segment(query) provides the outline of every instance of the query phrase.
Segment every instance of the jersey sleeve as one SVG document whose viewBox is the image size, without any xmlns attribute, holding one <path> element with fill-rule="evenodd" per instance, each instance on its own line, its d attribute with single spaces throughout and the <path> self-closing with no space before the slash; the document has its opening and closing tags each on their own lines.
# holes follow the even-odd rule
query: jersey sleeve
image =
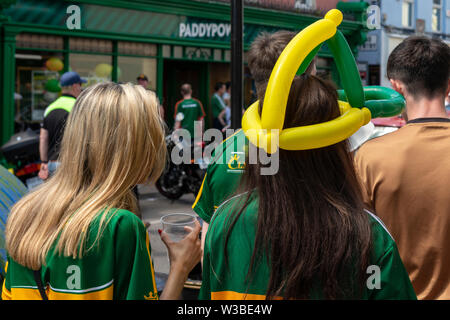
<svg viewBox="0 0 450 320">
<path fill-rule="evenodd" d="M 142 222 L 138 217 L 129 215 L 121 219 L 116 229 L 115 240 L 115 253 L 114 298 L 125 300 L 158 300 L 153 264 L 151 259 L 149 237 Z"/>
<path fill-rule="evenodd" d="M 211 218 L 215 210 L 214 205 L 213 192 L 210 187 L 210 175 L 211 177 L 210 169 L 211 165 L 209 165 L 199 192 L 193 205 L 192 208 L 206 223 L 210 223 Z"/>
<path fill-rule="evenodd" d="M 380 273 L 379 277 L 380 281 L 379 288 L 372 288 L 370 291 L 369 299 L 384 300 L 416 300 L 417 298 L 408 274 L 400 257 L 396 244 L 394 243 L 377 262 L 375 266 L 379 268 Z M 369 286 L 370 279 L 368 279 L 368 284 Z"/>
<path fill-rule="evenodd" d="M 198 109 L 197 107 L 198 113 L 198 119 L 200 120 L 204 118 L 206 114 L 204 110 L 203 105 L 201 102 L 202 101 L 197 100 L 196 101 L 198 104 Z"/>
<path fill-rule="evenodd" d="M 2 285 L 2 290 L 1 299 L 4 300 L 11 300 L 12 298 L 11 292 L 10 281 L 9 273 L 7 271 L 8 267 L 8 263 L 7 261 L 5 268 L 5 278 Z"/>
<path fill-rule="evenodd" d="M 202 272 L 202 283 L 199 294 L 198 299 L 201 300 L 211 300 L 211 295 L 210 276 L 211 272 L 209 271 L 211 270 L 210 265 L 210 258 L 208 250 L 206 243 L 205 242 L 205 247 L 203 259 L 203 267 L 204 265 Z"/>
</svg>

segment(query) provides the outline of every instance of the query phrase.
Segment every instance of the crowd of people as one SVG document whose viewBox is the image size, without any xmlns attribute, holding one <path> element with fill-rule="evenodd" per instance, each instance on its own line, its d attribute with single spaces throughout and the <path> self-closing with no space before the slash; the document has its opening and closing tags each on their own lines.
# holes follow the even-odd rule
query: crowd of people
<svg viewBox="0 0 450 320">
<path fill-rule="evenodd" d="M 328 147 L 298 151 L 279 150 L 279 171 L 273 175 L 260 175 L 262 163 L 249 163 L 246 153 L 249 143 L 242 129 L 226 140 L 213 156 L 192 209 L 203 219 L 181 242 L 173 242 L 164 231 L 159 234 L 169 251 L 170 273 L 163 292 L 159 296 L 156 286 L 148 234 L 138 215 L 137 200 L 131 190 L 138 184 L 156 181 L 165 166 L 164 124 L 156 95 L 140 85 L 105 83 L 78 90 L 82 80 L 76 73 L 63 78 L 63 96 L 49 107 L 41 132 L 41 140 L 49 145 L 41 150 L 43 165 L 41 177 L 53 175 L 46 183 L 20 200 L 11 210 L 6 227 L 6 244 L 8 258 L 1 299 L 178 299 L 190 271 L 202 260 L 202 284 L 199 299 L 450 299 L 450 253 L 445 247 L 450 241 L 450 148 L 450 120 L 445 109 L 450 90 L 450 47 L 439 40 L 413 36 L 404 40 L 390 55 L 387 70 L 393 89 L 402 94 L 406 101 L 407 124 L 395 132 L 366 142 L 354 152 L 347 140 Z M 314 59 L 305 73 L 296 76 L 290 89 L 283 128 L 312 125 L 332 120 L 340 115 L 336 85 L 318 77 Z M 260 34 L 252 44 L 248 54 L 248 64 L 254 80 L 258 99 L 262 102 L 271 72 L 282 51 L 296 34 L 286 31 Z M 184 128 L 194 133 L 193 121 L 202 120 L 205 115 L 202 103 L 193 97 L 191 85 L 185 83 L 181 88 L 182 99 L 175 106 L 175 128 Z M 230 85 L 217 83 L 211 103 L 214 127 L 221 130 L 229 125 L 228 106 Z M 61 143 L 55 148 L 52 141 L 53 132 L 61 133 Z M 65 119 L 64 132 L 50 121 Z M 227 158 L 230 154 L 239 165 L 231 168 Z"/>
</svg>

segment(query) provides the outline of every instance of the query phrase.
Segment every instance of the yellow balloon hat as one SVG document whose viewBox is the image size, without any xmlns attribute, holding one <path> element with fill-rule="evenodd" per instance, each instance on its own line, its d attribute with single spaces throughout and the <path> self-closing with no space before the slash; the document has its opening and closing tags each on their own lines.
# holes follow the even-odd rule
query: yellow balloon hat
<svg viewBox="0 0 450 320">
<path fill-rule="evenodd" d="M 343 20 L 343 15 L 339 10 L 333 9 L 326 14 L 324 18 L 307 27 L 295 36 L 283 51 L 275 65 L 269 80 L 265 95 L 261 117 L 258 110 L 259 100 L 251 105 L 246 111 L 242 120 L 242 127 L 247 137 L 251 143 L 265 150 L 269 154 L 276 152 L 279 148 L 287 150 L 302 150 L 320 148 L 335 144 L 346 139 L 356 132 L 360 127 L 368 123 L 371 118 L 371 112 L 366 108 L 352 108 L 347 102 L 339 101 L 341 116 L 333 120 L 323 123 L 295 128 L 283 129 L 286 108 L 291 85 L 296 73 L 303 61 L 318 45 L 334 36 L 337 32 L 337 28 Z"/>
</svg>

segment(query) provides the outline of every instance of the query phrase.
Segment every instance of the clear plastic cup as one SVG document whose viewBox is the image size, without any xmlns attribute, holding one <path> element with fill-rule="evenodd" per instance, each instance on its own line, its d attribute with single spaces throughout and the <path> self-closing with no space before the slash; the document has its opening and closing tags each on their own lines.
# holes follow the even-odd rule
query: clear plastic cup
<svg viewBox="0 0 450 320">
<path fill-rule="evenodd" d="M 190 233 L 190 231 L 184 229 L 185 226 L 193 228 L 195 227 L 196 216 L 192 214 L 182 213 L 173 213 L 162 216 L 160 220 L 162 225 L 162 230 L 167 233 L 172 241 L 177 242 L 181 241 L 182 239 Z"/>
</svg>

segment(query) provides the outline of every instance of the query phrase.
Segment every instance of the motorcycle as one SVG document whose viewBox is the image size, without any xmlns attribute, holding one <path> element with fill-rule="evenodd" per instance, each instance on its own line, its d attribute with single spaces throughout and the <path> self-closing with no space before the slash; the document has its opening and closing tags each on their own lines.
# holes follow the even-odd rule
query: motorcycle
<svg viewBox="0 0 450 320">
<path fill-rule="evenodd" d="M 201 187 L 207 166 L 207 161 L 204 160 L 202 151 L 204 146 L 203 142 L 191 144 L 184 140 L 182 141 L 175 142 L 172 134 L 165 137 L 169 159 L 165 169 L 162 175 L 156 182 L 155 186 L 160 193 L 167 198 L 175 201 L 185 194 L 192 193 L 196 196 Z M 178 149 L 174 151 L 179 153 L 181 157 L 184 151 L 190 149 L 191 155 L 202 154 L 198 159 L 191 158 L 190 162 L 184 161 L 178 164 L 170 159 L 175 147 Z"/>
<path fill-rule="evenodd" d="M 38 183 L 39 178 L 37 177 L 40 169 L 39 142 L 39 134 L 29 128 L 12 136 L 8 142 L 3 145 L 0 150 L 7 162 L 15 166 L 14 174 L 29 188 L 31 188 Z"/>
</svg>

